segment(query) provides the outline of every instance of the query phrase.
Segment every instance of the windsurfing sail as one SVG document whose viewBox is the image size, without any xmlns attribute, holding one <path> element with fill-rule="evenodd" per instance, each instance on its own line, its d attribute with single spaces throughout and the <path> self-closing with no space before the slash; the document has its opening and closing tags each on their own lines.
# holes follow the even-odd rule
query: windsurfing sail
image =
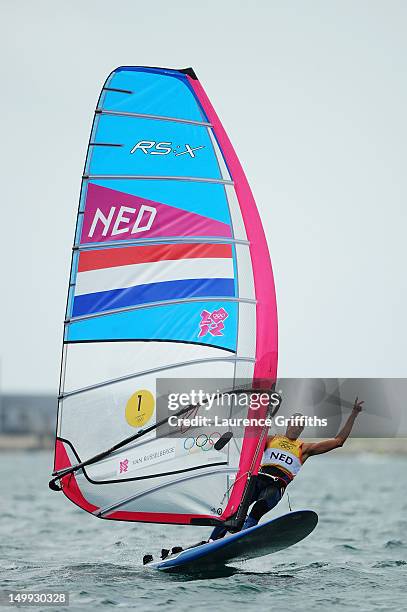
<svg viewBox="0 0 407 612">
<path fill-rule="evenodd" d="M 171 437 L 157 436 L 156 382 L 158 378 L 214 379 L 221 376 L 238 386 L 238 380 L 249 379 L 254 388 L 271 388 L 277 376 L 277 317 L 273 277 L 267 244 L 255 202 L 241 166 L 222 125 L 193 70 L 140 67 L 119 67 L 109 75 L 100 94 L 92 127 L 82 184 L 73 251 L 66 313 L 53 476 L 71 502 L 103 519 L 188 524 L 204 519 L 225 519 L 237 512 L 249 475 L 257 472 L 260 463 L 259 440 L 265 429 L 252 429 L 237 442 L 226 435 L 217 445 L 218 432 Z"/>
</svg>

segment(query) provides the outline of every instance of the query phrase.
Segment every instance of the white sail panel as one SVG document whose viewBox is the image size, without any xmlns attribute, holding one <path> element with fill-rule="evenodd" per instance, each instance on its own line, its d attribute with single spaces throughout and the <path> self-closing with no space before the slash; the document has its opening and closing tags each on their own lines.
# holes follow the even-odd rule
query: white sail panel
<svg viewBox="0 0 407 612">
<path fill-rule="evenodd" d="M 68 393 L 90 386 L 101 384 L 107 381 L 136 375 L 143 371 L 156 371 L 155 376 L 165 377 L 179 374 L 172 371 L 175 364 L 184 364 L 202 362 L 201 368 L 209 367 L 211 372 L 216 371 L 219 367 L 219 361 L 233 357 L 220 348 L 195 344 L 188 344 L 169 342 L 118 342 L 80 343 L 65 344 L 65 368 L 64 393 Z M 252 352 L 246 357 L 254 357 Z"/>
</svg>

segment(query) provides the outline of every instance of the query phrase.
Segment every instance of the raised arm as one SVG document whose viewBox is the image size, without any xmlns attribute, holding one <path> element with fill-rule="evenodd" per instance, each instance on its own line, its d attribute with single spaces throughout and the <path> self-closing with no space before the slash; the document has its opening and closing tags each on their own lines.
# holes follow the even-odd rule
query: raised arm
<svg viewBox="0 0 407 612">
<path fill-rule="evenodd" d="M 350 415 L 342 428 L 334 438 L 329 439 L 314 443 L 304 443 L 302 449 L 302 457 L 304 461 L 311 456 L 325 453 L 342 446 L 350 434 L 356 418 L 361 411 L 364 401 L 359 401 L 357 397 Z"/>
</svg>

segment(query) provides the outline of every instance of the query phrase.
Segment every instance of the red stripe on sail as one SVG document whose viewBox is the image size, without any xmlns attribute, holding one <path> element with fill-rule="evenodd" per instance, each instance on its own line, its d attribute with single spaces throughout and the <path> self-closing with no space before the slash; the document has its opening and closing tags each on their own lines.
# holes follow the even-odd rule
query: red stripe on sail
<svg viewBox="0 0 407 612">
<path fill-rule="evenodd" d="M 74 503 L 88 512 L 92 513 L 99 509 L 99 508 L 85 499 L 78 485 L 74 473 L 64 476 L 61 480 L 62 490 L 66 497 Z M 63 443 L 61 440 L 56 439 L 55 450 L 55 461 L 54 468 L 56 472 L 67 467 L 71 467 L 71 463 Z"/>
<path fill-rule="evenodd" d="M 135 264 L 156 262 L 166 260 L 190 259 L 195 258 L 232 258 L 232 248 L 230 244 L 210 244 L 192 243 L 190 244 L 176 244 L 145 246 L 139 246 L 123 248 L 116 248 L 104 249 L 86 252 L 81 252 L 79 260 L 78 272 Z"/>
<path fill-rule="evenodd" d="M 127 521 L 140 522 L 160 523 L 186 525 L 191 525 L 191 519 L 219 519 L 219 516 L 215 515 L 184 514 L 180 513 L 167 513 L 145 512 L 116 511 L 101 517 L 106 519 Z"/>
</svg>

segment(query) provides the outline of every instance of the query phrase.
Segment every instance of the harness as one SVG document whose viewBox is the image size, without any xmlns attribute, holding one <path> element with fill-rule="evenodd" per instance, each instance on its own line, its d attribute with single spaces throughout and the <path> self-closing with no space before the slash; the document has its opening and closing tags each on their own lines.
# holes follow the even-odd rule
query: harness
<svg viewBox="0 0 407 612">
<path fill-rule="evenodd" d="M 282 496 L 286 488 L 291 481 L 287 475 L 280 471 L 277 467 L 273 466 L 264 466 L 259 469 L 258 476 L 264 477 L 264 478 L 273 482 L 272 486 L 280 489 Z"/>
</svg>

